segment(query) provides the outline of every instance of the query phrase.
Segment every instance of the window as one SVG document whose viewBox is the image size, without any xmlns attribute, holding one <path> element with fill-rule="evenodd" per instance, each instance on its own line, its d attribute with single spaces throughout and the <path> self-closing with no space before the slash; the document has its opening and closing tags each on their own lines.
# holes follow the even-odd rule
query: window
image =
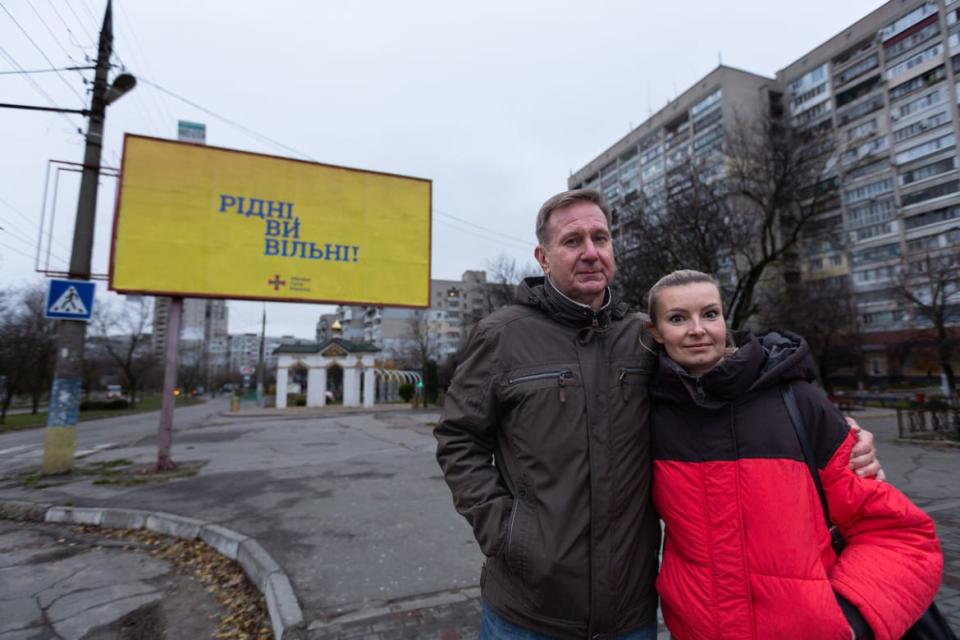
<svg viewBox="0 0 960 640">
<path fill-rule="evenodd" d="M 899 270 L 899 265 L 886 265 L 888 266 L 876 267 L 853 272 L 853 279 L 854 283 L 859 284 L 882 281 L 888 281 L 897 277 Z"/>
<path fill-rule="evenodd" d="M 900 177 L 900 185 L 907 185 L 935 176 L 949 172 L 955 168 L 955 157 L 951 157 L 940 160 L 927 165 L 924 165 L 905 172 Z"/>
<path fill-rule="evenodd" d="M 846 130 L 846 141 L 850 142 L 866 136 L 869 136 L 877 131 L 877 119 L 873 118 L 861 124 Z"/>
<path fill-rule="evenodd" d="M 868 175 L 882 171 L 889 167 L 889 162 L 885 159 L 881 159 L 859 167 L 849 171 L 845 174 L 846 181 L 852 181 Z"/>
<path fill-rule="evenodd" d="M 884 179 L 874 182 L 852 189 L 847 190 L 845 194 L 845 201 L 848 205 L 878 196 L 893 190 L 893 178 L 884 178 Z"/>
<path fill-rule="evenodd" d="M 939 88 L 924 94 L 920 97 L 899 105 L 890 110 L 891 119 L 895 121 L 935 105 L 939 104 L 944 96 L 943 88 Z"/>
<path fill-rule="evenodd" d="M 949 134 L 933 139 L 896 154 L 895 159 L 895 164 L 903 164 L 911 161 L 950 147 L 954 146 L 954 133 Z"/>
<path fill-rule="evenodd" d="M 842 107 L 867 95 L 879 87 L 882 81 L 880 74 L 871 77 L 847 89 L 836 94 L 836 103 L 837 107 Z"/>
<path fill-rule="evenodd" d="M 827 71 L 828 65 L 826 63 L 810 71 L 799 78 L 791 82 L 790 87 L 791 94 L 795 95 L 803 92 L 827 79 Z"/>
<path fill-rule="evenodd" d="M 908 254 L 912 254 L 922 252 L 927 252 L 951 246 L 955 246 L 960 240 L 960 229 L 956 229 L 945 232 L 926 236 L 907 241 L 906 245 Z"/>
<path fill-rule="evenodd" d="M 717 108 L 695 121 L 693 124 L 694 131 L 698 133 L 720 121 L 722 118 L 723 113 L 721 108 Z"/>
<path fill-rule="evenodd" d="M 930 39 L 938 35 L 940 31 L 937 16 L 931 15 L 913 27 L 913 33 L 904 33 L 902 38 L 885 45 L 885 59 L 889 61 Z"/>
<path fill-rule="evenodd" d="M 917 54 L 912 56 L 900 63 L 888 68 L 886 74 L 887 79 L 891 80 L 896 77 L 903 74 L 916 67 L 943 54 L 943 45 L 939 43 Z"/>
<path fill-rule="evenodd" d="M 793 117 L 793 122 L 794 126 L 801 126 L 829 113 L 832 108 L 831 102 L 828 100 L 818 104 L 803 112 Z"/>
<path fill-rule="evenodd" d="M 956 219 L 960 219 L 960 206 L 956 205 L 925 212 L 905 219 L 904 223 L 907 230 L 918 228 Z"/>
<path fill-rule="evenodd" d="M 791 114 L 796 114 L 805 110 L 816 104 L 829 99 L 831 95 L 828 82 L 825 82 L 795 97 L 791 101 Z"/>
<path fill-rule="evenodd" d="M 854 228 L 893 219 L 896 215 L 896 208 L 893 198 L 886 198 L 865 205 L 848 210 L 847 220 L 849 228 Z"/>
<path fill-rule="evenodd" d="M 856 251 L 851 254 L 851 261 L 854 266 L 857 266 L 896 258 L 900 256 L 900 246 L 898 242 Z"/>
<path fill-rule="evenodd" d="M 929 130 L 943 125 L 949 122 L 949 116 L 946 111 L 942 111 L 933 115 L 893 131 L 893 138 L 895 143 L 906 140 L 921 134 Z"/>
<path fill-rule="evenodd" d="M 659 156 L 662 152 L 662 146 L 658 144 L 648 150 L 641 156 L 640 160 L 641 164 L 645 165 Z"/>
<path fill-rule="evenodd" d="M 932 86 L 945 79 L 946 75 L 945 67 L 941 65 L 920 76 L 911 79 L 890 89 L 889 94 L 891 101 L 897 100 L 903 98 L 927 87 Z"/>
<path fill-rule="evenodd" d="M 877 54 L 874 54 L 858 62 L 842 72 L 835 76 L 835 81 L 837 85 L 841 85 L 845 84 L 859 76 L 879 66 L 879 58 Z"/>
<path fill-rule="evenodd" d="M 658 161 L 647 165 L 643 168 L 642 173 L 643 180 L 646 182 L 661 174 L 664 170 L 662 161 Z"/>
<path fill-rule="evenodd" d="M 846 151 L 840 155 L 839 159 L 840 165 L 847 165 L 865 158 L 870 155 L 885 150 L 888 146 L 888 138 L 885 136 L 881 136 Z"/>
<path fill-rule="evenodd" d="M 712 93 L 693 106 L 690 111 L 690 116 L 695 117 L 709 109 L 712 106 L 718 103 L 721 99 L 721 90 L 717 89 Z"/>
<path fill-rule="evenodd" d="M 895 301 L 897 295 L 894 289 L 887 288 L 873 291 L 856 293 L 855 298 L 857 304 L 864 304 L 888 302 Z"/>
<path fill-rule="evenodd" d="M 893 233 L 897 231 L 897 227 L 896 222 L 885 222 L 879 224 L 867 226 L 850 232 L 850 240 L 855 243 Z"/>
<path fill-rule="evenodd" d="M 866 115 L 884 107 L 884 99 L 882 95 L 875 95 L 837 114 L 838 121 L 838 125 L 841 126 L 854 121 Z"/>
<path fill-rule="evenodd" d="M 696 153 L 705 153 L 722 145 L 724 137 L 724 130 L 721 128 L 717 128 L 694 140 L 693 146 Z"/>
<path fill-rule="evenodd" d="M 887 25 L 879 31 L 879 36 L 882 41 L 886 41 L 915 25 L 931 15 L 937 13 L 937 6 L 935 2 L 925 2 L 924 4 L 893 22 Z"/>
<path fill-rule="evenodd" d="M 912 192 L 901 196 L 901 205 L 905 207 L 948 195 L 956 193 L 960 188 L 960 180 L 951 180 L 917 191 Z"/>
</svg>

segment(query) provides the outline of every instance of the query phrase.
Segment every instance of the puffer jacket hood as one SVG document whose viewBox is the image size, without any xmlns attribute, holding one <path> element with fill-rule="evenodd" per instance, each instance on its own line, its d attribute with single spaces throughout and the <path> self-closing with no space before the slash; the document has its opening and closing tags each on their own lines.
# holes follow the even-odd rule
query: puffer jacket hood
<svg viewBox="0 0 960 640">
<path fill-rule="evenodd" d="M 701 377 L 694 377 L 661 350 L 658 370 L 651 384 L 650 393 L 655 400 L 673 402 L 686 402 L 691 400 L 700 406 L 718 408 L 749 391 L 777 386 L 787 382 L 803 380 L 809 382 L 815 380 L 815 369 L 809 347 L 802 337 L 787 331 L 769 331 L 757 334 L 745 330 L 733 333 L 737 350 Z"/>
<path fill-rule="evenodd" d="M 517 288 L 516 303 L 539 309 L 555 321 L 567 325 L 582 327 L 606 328 L 612 321 L 621 320 L 629 310 L 627 305 L 618 301 L 609 286 L 606 291 L 604 304 L 598 311 L 594 311 L 590 306 L 579 303 L 562 294 L 546 276 L 526 277 Z"/>
</svg>

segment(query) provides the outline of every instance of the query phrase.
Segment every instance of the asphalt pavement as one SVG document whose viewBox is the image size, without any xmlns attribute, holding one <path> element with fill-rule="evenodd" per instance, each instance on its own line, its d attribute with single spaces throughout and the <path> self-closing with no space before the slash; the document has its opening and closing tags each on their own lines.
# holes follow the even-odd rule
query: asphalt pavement
<svg viewBox="0 0 960 640">
<path fill-rule="evenodd" d="M 156 460 L 156 413 L 79 424 L 77 448 L 85 452 L 72 475 L 44 479 L 34 474 L 42 453 L 43 429 L 0 435 L 0 500 L 93 509 L 72 517 L 87 518 L 97 507 L 186 516 L 191 534 L 221 528 L 260 548 L 289 580 L 304 622 L 287 637 L 325 638 L 475 638 L 479 627 L 478 581 L 482 557 L 465 522 L 456 513 L 434 457 L 435 442 L 430 432 L 439 412 L 392 406 L 366 412 L 327 409 L 248 410 L 229 415 L 226 398 L 176 410 L 173 457 L 186 472 L 163 482 L 140 482 L 133 471 Z M 947 562 L 938 602 L 958 630 L 960 622 L 960 450 L 896 443 L 896 419 L 890 411 L 858 415 L 859 420 L 877 434 L 880 455 L 889 479 L 936 519 Z M 14 604 L 0 609 L 1 618 L 35 615 L 36 609 Z M 21 599 L 33 599 L 48 618 L 37 589 L 23 588 L 12 594 Z M 33 535 L 34 528 L 65 525 L 30 524 L 13 531 L 16 536 Z M 12 627 L 0 626 L 0 640 L 32 636 L 10 635 Z M 116 611 L 103 625 L 117 624 Z M 139 580 L 150 587 L 155 576 Z M 0 528 L 0 552 L 6 534 Z"/>
</svg>

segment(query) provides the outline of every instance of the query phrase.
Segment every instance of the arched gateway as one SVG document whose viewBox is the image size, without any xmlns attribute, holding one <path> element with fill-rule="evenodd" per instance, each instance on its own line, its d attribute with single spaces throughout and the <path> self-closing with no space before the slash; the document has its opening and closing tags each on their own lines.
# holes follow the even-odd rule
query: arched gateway
<svg viewBox="0 0 960 640">
<path fill-rule="evenodd" d="M 338 336 L 321 343 L 303 342 L 280 345 L 274 352 L 277 357 L 276 394 L 276 408 L 285 408 L 289 370 L 301 364 L 308 369 L 306 403 L 308 407 L 326 406 L 327 370 L 336 365 L 342 369 L 342 392 L 343 406 L 350 407 L 364 406 L 373 407 L 375 397 L 375 363 L 382 350 L 371 344 L 354 343 Z"/>
</svg>

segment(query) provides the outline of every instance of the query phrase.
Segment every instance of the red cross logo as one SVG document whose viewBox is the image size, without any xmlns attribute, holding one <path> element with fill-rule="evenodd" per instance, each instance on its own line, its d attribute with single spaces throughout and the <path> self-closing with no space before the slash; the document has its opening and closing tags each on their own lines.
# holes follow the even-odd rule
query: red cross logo
<svg viewBox="0 0 960 640">
<path fill-rule="evenodd" d="M 275 291 L 278 291 L 280 287 L 286 284 L 285 280 L 281 280 L 279 274 L 275 274 L 274 280 L 267 280 L 268 284 L 273 286 Z"/>
</svg>

